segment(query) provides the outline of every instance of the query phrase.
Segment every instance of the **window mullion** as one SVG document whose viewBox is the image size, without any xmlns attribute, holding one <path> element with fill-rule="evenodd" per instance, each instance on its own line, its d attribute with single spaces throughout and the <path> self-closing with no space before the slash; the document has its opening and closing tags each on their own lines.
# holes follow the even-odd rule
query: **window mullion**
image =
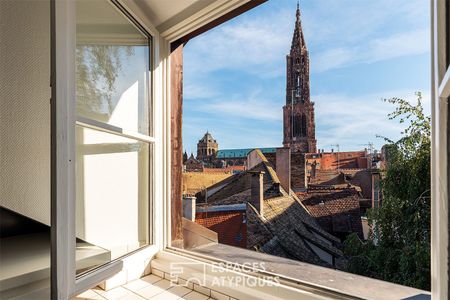
<svg viewBox="0 0 450 300">
<path fill-rule="evenodd" d="M 90 128 L 96 130 L 113 134 L 149 143 L 155 143 L 155 138 L 146 135 L 131 131 L 125 130 L 119 127 L 83 117 L 78 116 L 77 119 L 76 124 L 80 126 Z"/>
</svg>

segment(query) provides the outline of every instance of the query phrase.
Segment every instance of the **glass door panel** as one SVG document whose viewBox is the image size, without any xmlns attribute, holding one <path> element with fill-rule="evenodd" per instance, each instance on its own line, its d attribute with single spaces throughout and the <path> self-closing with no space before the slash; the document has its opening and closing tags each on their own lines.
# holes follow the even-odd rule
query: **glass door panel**
<svg viewBox="0 0 450 300">
<path fill-rule="evenodd" d="M 77 247 L 77 272 L 108 262 L 148 244 L 149 190 L 149 144 L 113 134 L 77 126 L 76 131 L 77 148 L 76 165 L 77 182 L 76 225 Z"/>
<path fill-rule="evenodd" d="M 150 134 L 150 119 L 151 103 L 149 95 L 150 75 L 150 45 L 151 37 L 115 1 L 101 0 L 77 0 L 76 35 L 76 99 L 77 115 L 76 138 L 76 235 L 77 241 L 76 260 L 76 273 L 80 274 L 119 258 L 149 244 L 150 165 L 152 156 L 152 138 Z"/>
</svg>

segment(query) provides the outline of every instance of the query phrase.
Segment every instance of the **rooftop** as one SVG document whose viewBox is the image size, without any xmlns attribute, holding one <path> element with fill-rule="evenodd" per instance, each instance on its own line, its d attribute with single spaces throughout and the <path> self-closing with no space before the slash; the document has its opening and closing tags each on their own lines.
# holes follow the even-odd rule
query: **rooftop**
<svg viewBox="0 0 450 300">
<path fill-rule="evenodd" d="M 364 238 L 363 233 L 361 220 L 359 199 L 360 201 L 359 192 L 355 189 L 351 187 L 349 188 L 342 188 L 332 189 L 334 188 L 310 190 L 303 194 L 299 197 L 310 213 L 317 221 L 323 229 L 332 234 L 337 235 L 345 235 L 354 232 L 362 239 Z"/>
<path fill-rule="evenodd" d="M 258 155 L 262 156 L 262 162 L 251 169 L 232 176 L 210 187 L 208 195 L 208 204 L 217 207 L 243 204 L 247 206 L 246 212 L 247 218 L 247 248 L 258 251 L 283 257 L 330 267 L 339 265 L 342 254 L 339 248 L 334 245 L 339 244 L 340 240 L 322 229 L 316 221 L 308 212 L 297 197 L 288 193 L 280 186 L 280 182 L 276 173 L 272 166 L 264 156 L 261 151 L 257 151 Z M 264 206 L 261 214 L 250 202 L 251 192 L 250 178 L 253 171 L 264 171 Z M 205 206 L 203 202 L 199 207 Z"/>
<path fill-rule="evenodd" d="M 216 141 L 208 131 L 207 131 L 203 137 L 199 141 L 199 143 L 216 143 Z"/>
<path fill-rule="evenodd" d="M 246 158 L 249 153 L 256 148 L 245 148 L 247 149 L 226 149 L 218 150 L 216 157 L 220 159 L 221 158 Z M 268 148 L 257 148 L 257 149 L 261 150 L 262 153 L 276 153 L 276 147 L 270 147 Z"/>
</svg>

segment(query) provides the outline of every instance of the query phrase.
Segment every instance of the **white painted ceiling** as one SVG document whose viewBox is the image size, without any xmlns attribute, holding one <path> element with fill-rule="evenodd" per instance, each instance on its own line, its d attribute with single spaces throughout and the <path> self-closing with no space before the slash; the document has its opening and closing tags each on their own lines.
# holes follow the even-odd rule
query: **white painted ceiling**
<svg viewBox="0 0 450 300">
<path fill-rule="evenodd" d="M 215 2 L 215 0 L 132 0 L 147 16 L 151 20 L 155 27 L 163 28 L 174 22 L 178 18 L 182 16 L 185 18 L 197 12 L 211 4 Z"/>
<path fill-rule="evenodd" d="M 154 21 L 156 26 L 160 25 L 182 11 L 186 9 L 190 6 L 197 2 L 202 2 L 198 0 L 139 0 L 145 2 L 147 6 L 151 11 L 151 13 L 155 16 Z"/>
</svg>

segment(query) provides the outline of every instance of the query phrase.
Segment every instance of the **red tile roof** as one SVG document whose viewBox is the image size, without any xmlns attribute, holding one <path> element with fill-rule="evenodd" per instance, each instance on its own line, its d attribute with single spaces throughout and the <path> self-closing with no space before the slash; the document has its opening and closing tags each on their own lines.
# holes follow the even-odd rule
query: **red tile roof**
<svg viewBox="0 0 450 300">
<path fill-rule="evenodd" d="M 221 211 L 219 212 L 197 212 L 195 222 L 205 227 L 218 233 L 219 243 L 246 248 L 247 244 L 247 226 L 245 222 L 243 222 L 245 219 L 245 211 Z"/>
</svg>

